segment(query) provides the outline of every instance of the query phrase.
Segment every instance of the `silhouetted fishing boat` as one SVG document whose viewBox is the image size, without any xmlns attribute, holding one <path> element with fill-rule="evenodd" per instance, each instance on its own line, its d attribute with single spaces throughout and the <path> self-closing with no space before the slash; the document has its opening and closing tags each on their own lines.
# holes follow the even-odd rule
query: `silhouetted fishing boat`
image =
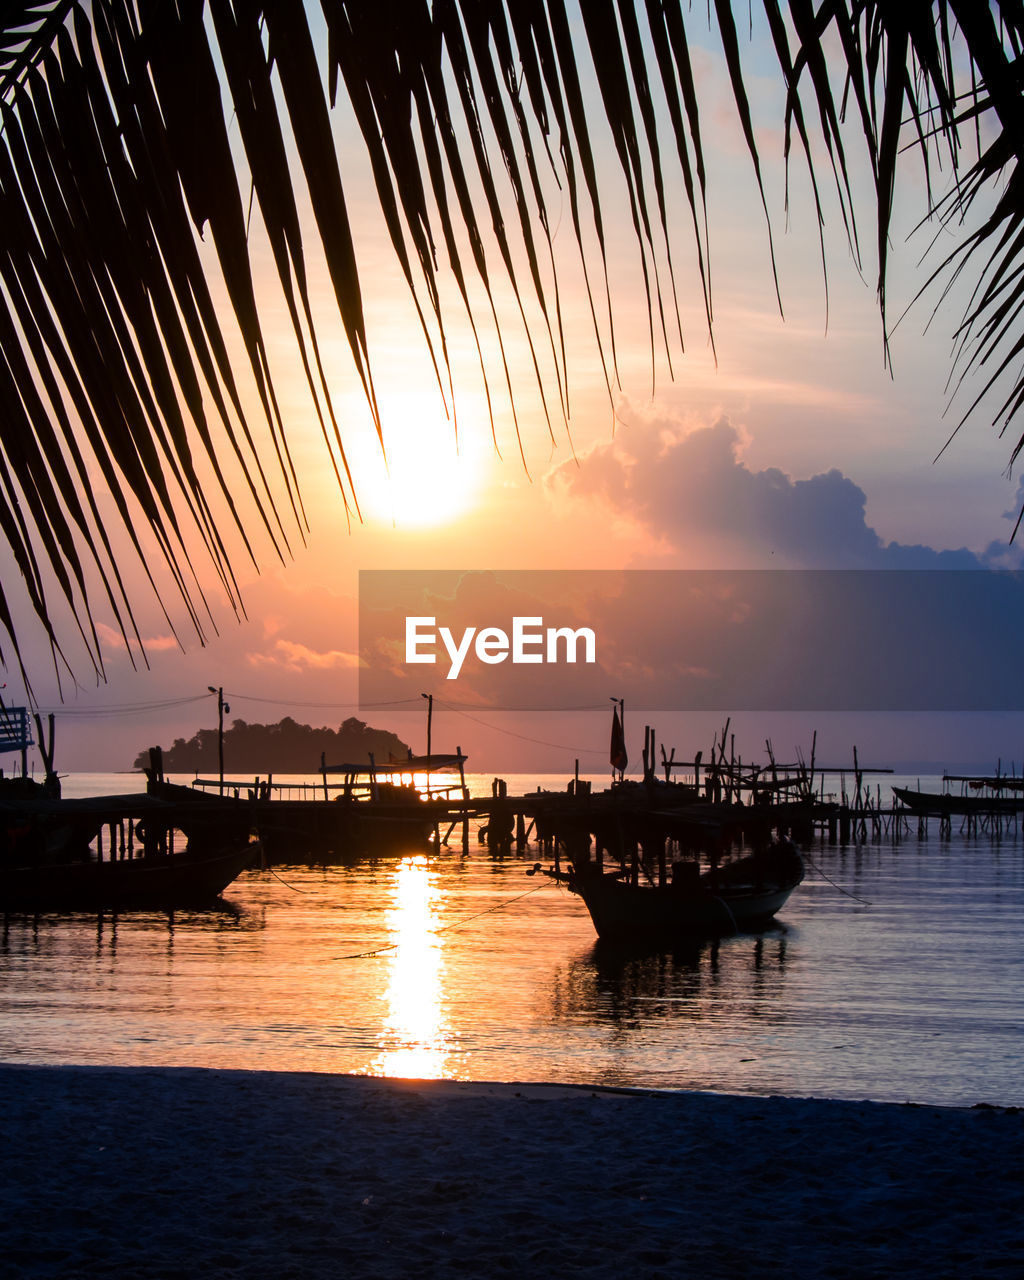
<svg viewBox="0 0 1024 1280">
<path fill-rule="evenodd" d="M 0 911 L 40 910 L 169 909 L 207 903 L 217 898 L 258 855 L 258 845 L 250 839 L 248 824 L 226 819 L 223 813 L 190 812 L 146 795 L 60 800 L 29 794 L 14 799 L 8 794 L 0 797 Z"/>
<path fill-rule="evenodd" d="M 258 836 L 268 863 L 370 854 L 423 847 L 448 808 L 444 798 L 451 790 L 465 796 L 464 757 L 461 753 L 433 754 L 384 763 L 321 765 L 321 784 L 295 783 L 256 779 L 249 785 L 197 778 L 191 787 L 165 780 L 159 750 L 153 749 L 151 769 L 146 770 L 148 794 L 213 814 L 220 811 L 245 817 Z M 413 783 L 414 775 L 424 776 L 457 769 L 457 781 L 420 788 Z"/>
<path fill-rule="evenodd" d="M 977 816 L 1011 816 L 1024 813 L 1024 796 L 984 795 L 977 794 L 956 796 L 945 793 L 933 793 L 893 786 L 892 790 L 895 798 L 918 816 L 943 818 Z"/>
<path fill-rule="evenodd" d="M 668 884 L 642 883 L 628 871 L 606 872 L 587 862 L 561 875 L 570 890 L 581 897 L 602 941 L 657 941 L 689 936 L 712 936 L 754 929 L 768 924 L 804 877 L 804 862 L 797 848 L 787 837 L 762 850 L 721 865 L 702 869 L 695 860 L 676 863 Z"/>
<path fill-rule="evenodd" d="M 256 857 L 258 846 L 248 843 L 238 848 L 135 857 L 124 860 L 56 862 L 0 868 L 0 911 L 80 911 L 140 909 L 173 909 L 208 904 L 217 898 Z"/>
</svg>

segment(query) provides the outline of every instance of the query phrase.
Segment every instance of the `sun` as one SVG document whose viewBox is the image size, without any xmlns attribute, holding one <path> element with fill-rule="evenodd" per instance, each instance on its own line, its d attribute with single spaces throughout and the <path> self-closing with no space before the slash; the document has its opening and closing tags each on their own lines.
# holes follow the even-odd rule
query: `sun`
<svg viewBox="0 0 1024 1280">
<path fill-rule="evenodd" d="M 484 467 L 483 446 L 476 427 L 460 413 L 459 441 L 454 427 L 434 397 L 394 394 L 381 404 L 385 456 L 381 456 L 378 445 L 375 458 L 365 457 L 356 477 L 357 491 L 364 516 L 392 524 L 398 528 L 418 528 L 450 523 L 471 509 L 481 494 Z"/>
</svg>

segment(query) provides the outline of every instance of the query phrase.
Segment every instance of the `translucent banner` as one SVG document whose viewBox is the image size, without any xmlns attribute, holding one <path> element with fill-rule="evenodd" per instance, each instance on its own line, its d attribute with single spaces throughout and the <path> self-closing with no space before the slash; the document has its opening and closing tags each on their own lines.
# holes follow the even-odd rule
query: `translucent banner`
<svg viewBox="0 0 1024 1280">
<path fill-rule="evenodd" d="M 360 704 L 365 709 L 430 693 L 465 707 L 555 710 L 607 705 L 609 697 L 624 697 L 634 709 L 671 710 L 910 711 L 1007 711 L 1024 709 L 1024 574 L 1000 571 L 699 571 L 362 571 L 360 575 Z"/>
</svg>

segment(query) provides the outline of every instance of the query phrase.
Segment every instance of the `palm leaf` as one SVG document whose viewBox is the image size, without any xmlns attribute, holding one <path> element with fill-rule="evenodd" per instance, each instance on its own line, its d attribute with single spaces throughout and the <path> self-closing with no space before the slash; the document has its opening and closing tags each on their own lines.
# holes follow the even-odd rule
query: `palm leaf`
<svg viewBox="0 0 1024 1280">
<path fill-rule="evenodd" d="M 245 193 L 251 191 L 273 258 L 304 378 L 345 506 L 359 502 L 314 323 L 298 189 L 304 185 L 352 364 L 381 433 L 360 274 L 330 108 L 343 91 L 361 130 L 384 227 L 409 290 L 444 402 L 455 405 L 439 250 L 470 322 L 489 405 L 492 379 L 471 277 L 478 279 L 516 429 L 519 420 L 498 291 L 510 290 L 545 414 L 554 403 L 569 421 L 569 376 L 547 183 L 565 191 L 608 394 L 619 369 L 609 280 L 607 210 L 626 197 L 646 299 L 653 372 L 657 331 L 673 372 L 666 297 L 681 346 L 669 166 L 679 165 L 709 333 L 713 306 L 705 147 L 687 27 L 695 21 L 717 23 L 730 88 L 768 224 L 766 248 L 782 306 L 760 153 L 734 4 L 721 0 L 695 16 L 677 0 L 544 0 L 322 0 L 327 57 L 315 41 L 311 0 L 37 0 L 0 9 L 0 347 L 0 529 L 56 664 L 66 669 L 57 633 L 74 635 L 98 673 L 104 668 L 93 617 L 96 591 L 131 651 L 143 654 L 121 560 L 137 556 L 170 625 L 182 609 L 200 638 L 214 620 L 207 598 L 211 576 L 237 611 L 243 610 L 228 548 L 236 542 L 256 562 L 255 528 L 282 559 L 307 525 L 257 301 Z M 894 188 L 901 168 L 916 154 L 925 169 L 929 218 L 957 239 L 929 276 L 945 309 L 953 284 L 973 277 L 967 308 L 954 322 L 953 394 L 968 395 L 966 417 L 993 395 L 1004 431 L 1024 406 L 1021 317 L 1024 306 L 1024 7 L 1019 0 L 762 0 L 785 95 L 783 160 L 788 167 L 794 134 L 808 169 L 824 264 L 826 219 L 815 155 L 831 168 L 842 232 L 859 262 L 858 210 L 850 175 L 851 148 L 863 146 L 873 177 L 879 302 L 888 343 L 887 290 Z M 218 310 L 197 239 L 209 235 L 227 305 Z M 601 171 L 596 128 L 613 139 L 618 173 Z M 154 545 L 177 600 L 163 601 L 149 560 Z M 21 660 L 6 583 L 0 621 Z M 97 476 L 121 527 L 107 528 L 94 489 Z M 601 316 L 594 297 L 594 244 L 604 296 Z M 262 421 L 250 423 L 242 402 L 254 393 Z M 946 195 L 932 197 L 939 169 L 949 167 Z M 850 101 L 860 128 L 843 121 Z"/>
</svg>

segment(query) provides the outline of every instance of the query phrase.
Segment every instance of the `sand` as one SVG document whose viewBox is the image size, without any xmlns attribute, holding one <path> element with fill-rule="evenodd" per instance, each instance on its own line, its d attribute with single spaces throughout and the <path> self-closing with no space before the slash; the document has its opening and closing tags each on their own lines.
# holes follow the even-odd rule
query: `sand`
<svg viewBox="0 0 1024 1280">
<path fill-rule="evenodd" d="M 808 1277 L 979 1277 L 1024 1275 L 1024 1114 L 1015 1109 L 957 1109 L 781 1098 L 501 1085 L 385 1081 L 329 1075 L 177 1069 L 1 1066 L 3 1179 L 0 1191 L 0 1272 L 6 1277 L 455 1277 Z"/>
</svg>

